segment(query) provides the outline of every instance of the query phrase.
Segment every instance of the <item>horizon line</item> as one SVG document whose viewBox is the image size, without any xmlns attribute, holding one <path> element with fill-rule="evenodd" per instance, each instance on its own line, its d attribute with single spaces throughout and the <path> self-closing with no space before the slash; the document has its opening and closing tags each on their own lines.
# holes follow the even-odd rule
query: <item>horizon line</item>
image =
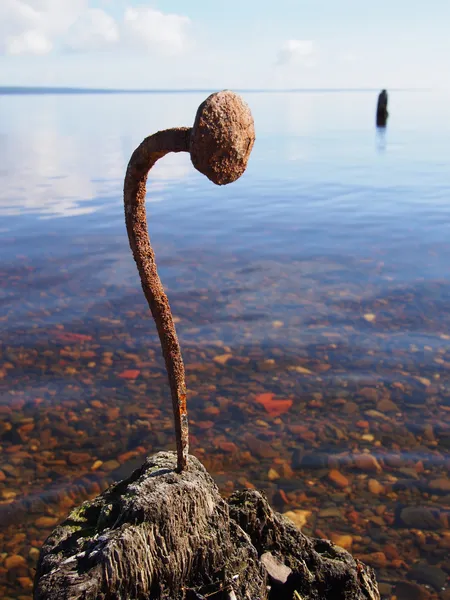
<svg viewBox="0 0 450 600">
<path fill-rule="evenodd" d="M 157 88 L 139 89 L 133 88 L 129 89 L 123 88 L 98 88 L 82 87 L 60 86 L 0 86 L 0 95 L 33 95 L 56 94 L 165 94 L 188 93 L 213 93 L 220 90 L 212 88 Z M 237 88 L 232 91 L 239 93 L 311 93 L 320 92 L 324 93 L 349 92 L 378 92 L 382 89 L 371 87 L 361 88 Z M 392 88 L 387 91 L 404 92 L 414 92 L 431 91 L 431 88 Z"/>
</svg>

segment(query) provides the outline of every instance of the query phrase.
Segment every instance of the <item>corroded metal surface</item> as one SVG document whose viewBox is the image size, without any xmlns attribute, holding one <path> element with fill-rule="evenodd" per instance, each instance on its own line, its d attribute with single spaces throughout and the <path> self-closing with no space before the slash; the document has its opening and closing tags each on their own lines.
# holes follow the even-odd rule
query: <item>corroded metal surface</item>
<svg viewBox="0 0 450 600">
<path fill-rule="evenodd" d="M 177 128 L 161 131 L 145 139 L 133 153 L 128 165 L 124 185 L 124 204 L 126 225 L 131 249 L 138 268 L 143 290 L 155 321 L 161 344 L 169 380 L 173 406 L 179 471 L 186 467 L 189 448 L 188 421 L 186 403 L 186 390 L 184 365 L 169 303 L 158 274 L 155 258 L 148 233 L 145 205 L 146 183 L 149 171 L 158 159 L 170 152 L 190 151 L 193 165 L 211 180 L 220 185 L 233 182 L 244 173 L 255 138 L 253 120 L 249 107 L 236 94 L 224 91 L 212 95 L 199 107 L 193 128 Z"/>
</svg>

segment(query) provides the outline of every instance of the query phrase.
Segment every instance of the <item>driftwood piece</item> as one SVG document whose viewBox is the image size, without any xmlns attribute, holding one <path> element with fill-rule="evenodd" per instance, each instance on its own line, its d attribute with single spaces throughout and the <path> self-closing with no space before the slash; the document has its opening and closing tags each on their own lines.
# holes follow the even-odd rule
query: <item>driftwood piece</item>
<svg viewBox="0 0 450 600">
<path fill-rule="evenodd" d="M 198 460 L 190 455 L 187 467 L 180 473 L 176 471 L 176 453 L 161 452 L 150 458 L 128 478 L 116 484 L 94 499 L 73 510 L 65 521 L 55 529 L 43 545 L 37 567 L 34 592 L 34 600 L 160 600 L 202 599 L 206 597 L 218 600 L 292 599 L 295 591 L 302 600 L 380 600 L 373 570 L 352 558 L 350 554 L 327 541 L 308 539 L 286 519 L 272 510 L 263 495 L 256 491 L 246 491 L 234 494 L 228 502 L 221 497 L 213 480 Z M 272 580 L 265 566 L 268 551 L 272 556 L 271 564 L 286 565 L 286 578 Z"/>
</svg>

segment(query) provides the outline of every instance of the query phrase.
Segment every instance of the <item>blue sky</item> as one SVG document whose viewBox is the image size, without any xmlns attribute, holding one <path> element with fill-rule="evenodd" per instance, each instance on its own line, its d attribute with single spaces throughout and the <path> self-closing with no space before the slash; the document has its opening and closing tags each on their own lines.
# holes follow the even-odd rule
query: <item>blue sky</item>
<svg viewBox="0 0 450 600">
<path fill-rule="evenodd" d="M 0 85 L 44 85 L 137 88 L 192 88 L 379 87 L 449 88 L 450 40 L 450 0 L 444 0 L 302 0 L 154 0 L 0 0 Z"/>
</svg>

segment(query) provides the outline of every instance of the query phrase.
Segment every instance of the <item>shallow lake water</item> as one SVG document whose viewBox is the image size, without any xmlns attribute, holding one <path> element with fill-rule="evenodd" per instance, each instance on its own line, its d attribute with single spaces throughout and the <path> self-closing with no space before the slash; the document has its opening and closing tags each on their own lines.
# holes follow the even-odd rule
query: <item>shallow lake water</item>
<svg viewBox="0 0 450 600">
<path fill-rule="evenodd" d="M 226 495 L 243 486 L 263 489 L 279 512 L 290 512 L 307 534 L 330 538 L 376 568 L 384 598 L 450 597 L 450 203 L 450 95 L 392 90 L 388 128 L 380 131 L 374 126 L 377 92 L 243 93 L 254 115 L 257 139 L 246 173 L 234 184 L 218 188 L 194 170 L 186 153 L 168 156 L 155 165 L 148 182 L 147 206 L 150 235 L 161 277 L 171 303 L 186 366 L 192 453 L 202 460 Z M 122 188 L 129 155 L 144 137 L 162 128 L 191 125 L 204 93 L 131 95 L 0 95 L 0 598 L 31 598 L 32 578 L 40 544 L 72 507 L 134 470 L 146 454 L 174 447 L 170 397 L 156 332 L 141 290 L 124 226 Z"/>
</svg>

